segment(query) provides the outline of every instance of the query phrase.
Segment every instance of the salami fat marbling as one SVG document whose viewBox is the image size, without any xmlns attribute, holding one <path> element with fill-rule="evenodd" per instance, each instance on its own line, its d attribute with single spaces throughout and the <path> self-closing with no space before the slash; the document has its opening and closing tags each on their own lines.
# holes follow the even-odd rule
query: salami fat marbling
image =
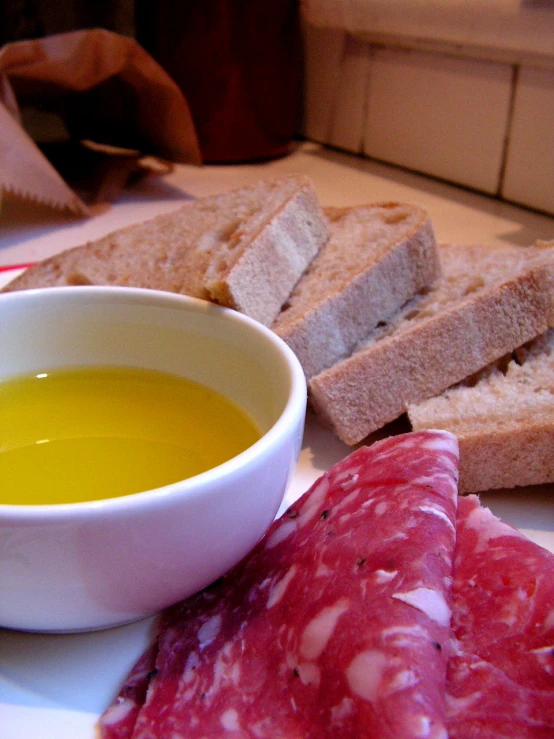
<svg viewBox="0 0 554 739">
<path fill-rule="evenodd" d="M 141 656 L 131 671 L 120 690 L 116 702 L 104 713 L 101 724 L 102 739 L 128 739 L 132 734 L 139 711 L 144 703 L 149 682 L 155 671 L 155 666 L 158 649 L 156 639 Z"/>
<path fill-rule="evenodd" d="M 146 700 L 137 715 L 133 704 L 133 739 L 169 738 L 292 739 L 338 738 L 445 739 L 445 686 L 451 615 L 451 578 L 455 540 L 457 442 L 447 432 L 427 431 L 394 437 L 360 449 L 330 469 L 272 527 L 251 554 L 233 571 L 209 588 L 166 612 L 160 629 L 155 670 L 151 671 Z M 106 738 L 118 722 L 117 704 L 108 709 L 101 722 Z"/>
<path fill-rule="evenodd" d="M 526 538 L 514 528 L 500 521 L 487 509 L 481 507 L 476 496 L 459 499 L 458 509 L 452 625 L 455 635 L 455 650 L 448 667 L 448 718 L 450 739 L 554 738 L 554 555 Z"/>
</svg>

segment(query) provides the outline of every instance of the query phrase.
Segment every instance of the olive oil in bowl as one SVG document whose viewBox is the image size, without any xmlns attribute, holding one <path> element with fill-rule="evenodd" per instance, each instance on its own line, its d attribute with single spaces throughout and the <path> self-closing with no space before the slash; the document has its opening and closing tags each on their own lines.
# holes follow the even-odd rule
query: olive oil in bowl
<svg viewBox="0 0 554 739">
<path fill-rule="evenodd" d="M 127 367 L 80 367 L 46 372 L 0 381 L 0 504 L 26 505 L 72 503 L 117 497 L 157 488 L 198 474 L 225 462 L 245 450 L 261 437 L 260 431 L 244 411 L 220 393 L 193 381 L 161 372 Z"/>
</svg>

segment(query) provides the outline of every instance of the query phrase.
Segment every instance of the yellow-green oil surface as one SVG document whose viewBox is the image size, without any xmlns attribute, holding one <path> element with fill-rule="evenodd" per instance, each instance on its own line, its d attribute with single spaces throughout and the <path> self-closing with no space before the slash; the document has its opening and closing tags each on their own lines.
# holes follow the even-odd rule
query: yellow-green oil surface
<svg viewBox="0 0 554 739">
<path fill-rule="evenodd" d="M 51 371 L 0 381 L 0 504 L 59 504 L 112 498 L 157 488 L 209 470 L 242 452 L 260 438 L 260 431 L 244 411 L 224 396 L 207 387 L 187 379 L 160 372 L 126 367 L 87 367 Z"/>
</svg>

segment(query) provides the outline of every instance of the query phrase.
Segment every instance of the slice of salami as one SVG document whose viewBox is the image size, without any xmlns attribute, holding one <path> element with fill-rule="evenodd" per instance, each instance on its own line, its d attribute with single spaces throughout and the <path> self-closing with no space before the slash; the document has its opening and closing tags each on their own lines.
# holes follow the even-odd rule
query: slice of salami
<svg viewBox="0 0 554 739">
<path fill-rule="evenodd" d="M 456 653 L 448 664 L 448 719 L 450 739 L 554 737 L 554 555 L 526 538 L 517 530 L 495 518 L 489 510 L 481 507 L 476 496 L 459 499 L 457 525 L 458 538 L 456 550 L 452 624 L 456 638 Z"/>
<path fill-rule="evenodd" d="M 447 649 L 450 639 L 450 592 L 455 533 L 457 442 L 447 432 L 427 431 L 390 438 L 358 450 L 327 472 L 274 524 L 254 551 L 230 574 L 210 588 L 168 611 L 160 633 L 155 675 L 150 681 L 146 701 L 134 725 L 133 739 L 159 738 L 312 739 L 324 737 L 442 739 L 446 738 L 444 707 Z M 103 720 L 104 728 L 110 718 L 109 710 Z"/>
<path fill-rule="evenodd" d="M 149 681 L 155 673 L 155 664 L 158 650 L 157 641 L 154 641 L 143 654 L 134 666 L 121 689 L 116 700 L 104 713 L 101 720 L 102 739 L 128 739 L 132 734 L 139 711 L 145 700 Z"/>
</svg>

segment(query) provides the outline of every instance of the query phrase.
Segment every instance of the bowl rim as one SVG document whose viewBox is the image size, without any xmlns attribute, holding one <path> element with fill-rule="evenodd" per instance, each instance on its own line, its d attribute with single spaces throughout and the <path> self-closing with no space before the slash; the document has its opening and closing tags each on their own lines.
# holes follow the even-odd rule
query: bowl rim
<svg viewBox="0 0 554 739">
<path fill-rule="evenodd" d="M 287 344 L 272 330 L 248 316 L 237 311 L 205 300 L 181 294 L 136 287 L 86 285 L 82 286 L 61 286 L 0 293 L 0 306 L 5 299 L 16 300 L 25 300 L 24 295 L 41 298 L 47 294 L 69 300 L 78 295 L 87 295 L 94 300 L 101 302 L 105 299 L 177 308 L 199 312 L 241 324 L 257 333 L 272 345 L 277 354 L 281 356 L 288 375 L 290 386 L 289 396 L 276 421 L 261 437 L 245 450 L 223 463 L 191 477 L 164 486 L 122 496 L 90 501 L 46 504 L 12 504 L 0 503 L 0 525 L 27 522 L 33 524 L 95 518 L 102 515 L 114 514 L 132 511 L 137 512 L 144 507 L 150 509 L 163 504 L 174 495 L 193 498 L 208 494 L 215 480 L 232 474 L 264 454 L 302 420 L 305 416 L 307 399 L 307 384 L 305 374 L 299 360 Z"/>
</svg>

